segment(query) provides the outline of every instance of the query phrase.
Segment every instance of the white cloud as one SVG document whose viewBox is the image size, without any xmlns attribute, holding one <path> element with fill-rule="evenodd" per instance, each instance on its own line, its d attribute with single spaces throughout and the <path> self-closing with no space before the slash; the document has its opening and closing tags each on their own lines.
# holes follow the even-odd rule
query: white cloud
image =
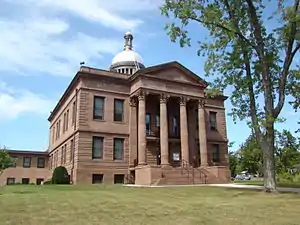
<svg viewBox="0 0 300 225">
<path fill-rule="evenodd" d="M 35 94 L 27 90 L 18 90 L 11 87 L 8 87 L 6 83 L 0 81 L 0 121 L 9 120 L 15 119 L 22 114 L 27 113 L 31 113 L 44 116 L 49 115 L 50 110 L 54 107 L 54 101 L 45 98 L 41 96 Z"/>
<path fill-rule="evenodd" d="M 4 0 L 2 4 L 6 4 L 12 7 L 8 18 L 4 18 L 0 16 L 0 71 L 6 71 L 1 74 L 10 74 L 10 72 L 26 75 L 45 73 L 64 76 L 73 76 L 75 71 L 79 69 L 79 62 L 84 61 L 88 63 L 92 63 L 100 61 L 104 54 L 113 54 L 122 49 L 122 35 L 112 38 L 109 31 L 99 37 L 90 34 L 90 29 L 83 29 L 83 27 L 77 26 L 77 22 L 95 22 L 107 28 L 124 32 L 129 29 L 136 30 L 143 22 L 139 17 L 145 12 L 156 9 L 156 11 L 163 0 L 87 0 L 83 1 L 79 0 L 16 0 L 12 1 L 8 0 Z M 68 15 L 72 15 L 82 20 L 75 21 Z"/>
<path fill-rule="evenodd" d="M 121 40 L 115 39 L 95 38 L 82 33 L 75 33 L 69 38 L 64 35 L 68 30 L 69 26 L 65 21 L 57 19 L 52 20 L 43 18 L 39 18 L 35 20 L 15 21 L 0 21 L 0 30 L 2 31 L 0 37 L 0 70 L 24 72 L 25 70 L 50 73 L 55 75 L 70 76 L 74 75 L 74 71 L 77 70 L 81 61 L 88 61 L 92 59 L 100 59 L 103 54 L 107 53 L 114 54 L 121 48 Z"/>
</svg>

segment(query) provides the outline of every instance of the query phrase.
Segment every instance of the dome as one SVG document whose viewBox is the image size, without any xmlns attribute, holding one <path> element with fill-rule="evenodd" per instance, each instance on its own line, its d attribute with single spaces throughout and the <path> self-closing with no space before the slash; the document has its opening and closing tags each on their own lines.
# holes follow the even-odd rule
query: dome
<svg viewBox="0 0 300 225">
<path fill-rule="evenodd" d="M 143 60 L 141 56 L 136 52 L 132 50 L 127 50 L 123 51 L 119 53 L 113 58 L 112 63 L 113 64 L 123 62 L 135 61 L 139 63 L 143 64 Z"/>
<path fill-rule="evenodd" d="M 123 51 L 114 56 L 110 67 L 110 71 L 111 71 L 128 74 L 132 74 L 136 72 L 138 70 L 142 68 L 145 68 L 141 55 L 136 52 L 132 50 L 132 44 L 133 36 L 130 32 L 126 32 L 124 36 L 124 38 L 125 42 Z"/>
</svg>

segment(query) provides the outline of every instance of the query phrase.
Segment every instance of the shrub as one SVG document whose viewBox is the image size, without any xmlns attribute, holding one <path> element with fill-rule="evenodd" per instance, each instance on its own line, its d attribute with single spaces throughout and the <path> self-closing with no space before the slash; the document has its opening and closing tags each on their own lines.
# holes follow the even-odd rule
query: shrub
<svg viewBox="0 0 300 225">
<path fill-rule="evenodd" d="M 53 172 L 52 179 L 52 184 L 68 184 L 70 183 L 69 178 L 69 176 L 66 168 L 62 166 L 58 166 L 60 167 L 55 168 Z"/>
<path fill-rule="evenodd" d="M 43 185 L 47 185 L 52 184 L 52 181 L 50 180 L 48 180 L 44 182 Z"/>
</svg>

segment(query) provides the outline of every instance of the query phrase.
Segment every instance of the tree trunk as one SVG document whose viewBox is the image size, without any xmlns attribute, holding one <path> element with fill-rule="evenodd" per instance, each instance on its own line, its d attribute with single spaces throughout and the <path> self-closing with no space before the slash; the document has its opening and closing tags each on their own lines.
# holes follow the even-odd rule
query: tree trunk
<svg viewBox="0 0 300 225">
<path fill-rule="evenodd" d="M 274 124 L 268 124 L 272 126 L 267 127 L 266 135 L 264 140 L 262 140 L 261 147 L 263 150 L 263 158 L 264 164 L 263 162 L 264 168 L 264 184 L 265 190 L 266 192 L 270 192 L 277 193 L 276 186 L 275 163 L 275 157 L 274 136 Z"/>
</svg>

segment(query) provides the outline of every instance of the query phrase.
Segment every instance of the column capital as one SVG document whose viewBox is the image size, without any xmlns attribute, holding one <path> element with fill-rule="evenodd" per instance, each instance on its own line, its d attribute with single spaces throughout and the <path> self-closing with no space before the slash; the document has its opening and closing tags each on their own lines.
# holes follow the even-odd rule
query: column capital
<svg viewBox="0 0 300 225">
<path fill-rule="evenodd" d="M 144 101 L 146 97 L 146 92 L 144 90 L 140 90 L 137 94 L 139 102 L 140 101 Z"/>
<path fill-rule="evenodd" d="M 130 97 L 130 102 L 129 100 L 130 107 L 136 107 L 137 105 L 137 100 L 135 96 L 131 96 L 133 97 Z"/>
<path fill-rule="evenodd" d="M 198 109 L 204 109 L 205 104 L 205 100 L 203 99 L 199 99 L 198 102 Z"/>
<path fill-rule="evenodd" d="M 168 100 L 170 96 L 164 93 L 163 93 L 161 94 L 160 95 L 160 103 L 165 103 L 163 104 L 167 103 Z"/>
<path fill-rule="evenodd" d="M 186 106 L 187 100 L 189 99 L 185 98 L 187 97 L 181 96 L 179 98 L 179 104 L 182 106 Z"/>
</svg>

